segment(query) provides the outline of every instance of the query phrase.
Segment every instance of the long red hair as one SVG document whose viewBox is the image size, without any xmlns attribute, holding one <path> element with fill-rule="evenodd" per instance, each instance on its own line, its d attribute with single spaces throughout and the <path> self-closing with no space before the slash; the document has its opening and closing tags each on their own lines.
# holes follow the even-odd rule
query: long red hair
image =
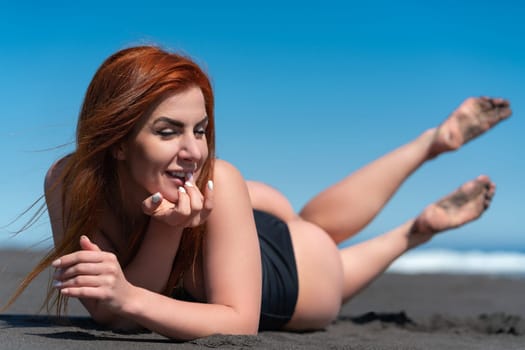
<svg viewBox="0 0 525 350">
<path fill-rule="evenodd" d="M 117 252 L 121 264 L 126 265 L 139 248 L 148 220 L 144 220 L 144 224 L 137 228 L 121 209 L 123 202 L 113 150 L 128 137 L 144 115 L 157 103 L 170 93 L 180 92 L 193 86 L 199 87 L 203 93 L 208 120 L 206 135 L 209 156 L 203 165 L 197 184 L 201 191 L 212 176 L 215 153 L 214 97 L 210 81 L 205 72 L 190 58 L 152 46 L 140 46 L 120 50 L 105 60 L 96 72 L 87 90 L 78 120 L 75 151 L 64 160 L 65 164 L 58 181 L 62 190 L 62 214 L 64 235 L 62 241 L 58 243 L 27 276 L 8 303 L 9 306 L 16 299 L 35 277 L 59 257 L 80 249 L 79 240 L 81 235 L 89 236 L 97 230 L 100 208 L 113 208 L 121 224 L 121 230 L 127 234 L 128 247 L 125 252 Z M 190 266 L 200 251 L 204 230 L 203 226 L 185 230 L 174 265 L 173 275 Z M 67 300 L 57 292 L 55 299 L 58 314 L 67 307 Z M 46 301 L 48 306 L 55 292 L 50 288 Z M 172 276 L 172 283 L 180 276 Z M 50 190 L 60 187 L 56 183 Z"/>
</svg>

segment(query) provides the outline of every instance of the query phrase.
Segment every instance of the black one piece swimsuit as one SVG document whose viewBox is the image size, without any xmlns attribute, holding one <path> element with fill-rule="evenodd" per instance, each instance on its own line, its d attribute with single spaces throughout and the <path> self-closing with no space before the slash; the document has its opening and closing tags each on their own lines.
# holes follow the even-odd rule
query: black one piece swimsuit
<svg viewBox="0 0 525 350">
<path fill-rule="evenodd" d="M 262 266 L 262 300 L 259 330 L 277 330 L 282 328 L 291 318 L 295 309 L 298 295 L 298 278 L 294 252 L 289 230 L 287 224 L 278 218 L 265 212 L 254 210 L 254 216 L 260 245 Z"/>
<path fill-rule="evenodd" d="M 288 227 L 285 222 L 270 214 L 259 210 L 254 210 L 254 217 L 260 245 L 262 268 L 262 296 L 259 331 L 270 330 L 279 330 L 290 320 L 294 312 L 298 295 L 298 277 L 293 247 Z M 182 288 L 173 292 L 173 297 L 187 301 L 197 301 Z"/>
</svg>

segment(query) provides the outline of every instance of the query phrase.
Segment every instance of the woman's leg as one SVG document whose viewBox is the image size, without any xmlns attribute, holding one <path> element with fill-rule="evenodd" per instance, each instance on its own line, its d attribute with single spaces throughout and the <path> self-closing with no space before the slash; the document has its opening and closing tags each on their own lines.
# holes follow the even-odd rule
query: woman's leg
<svg viewBox="0 0 525 350">
<path fill-rule="evenodd" d="M 336 318 L 339 312 L 341 303 L 346 301 L 358 293 L 378 276 L 397 258 L 408 250 L 428 241 L 437 233 L 463 225 L 480 217 L 489 206 L 495 190 L 495 186 L 486 175 L 479 177 L 463 185 L 453 193 L 426 207 L 418 217 L 403 224 L 397 228 L 373 239 L 339 250 L 329 235 L 320 227 L 294 215 L 290 205 L 284 196 L 277 191 L 264 184 L 252 182 L 248 183 L 254 207 L 273 213 L 287 222 L 293 243 L 299 282 L 299 293 L 294 315 L 285 328 L 292 330 L 303 330 L 323 328 Z"/>
<path fill-rule="evenodd" d="M 340 250 L 344 274 L 343 301 L 347 300 L 364 288 L 379 275 L 398 257 L 409 249 L 424 243 L 431 239 L 434 234 L 463 225 L 478 218 L 487 209 L 494 194 L 495 186 L 487 176 L 481 176 L 466 183 L 454 192 L 435 203 L 428 206 L 416 219 L 408 221 L 397 228 L 373 239 Z"/>
<path fill-rule="evenodd" d="M 439 128 L 428 130 L 413 141 L 380 158 L 350 175 L 313 198 L 303 209 L 300 214 L 302 218 L 319 226 L 328 232 L 335 242 L 339 243 L 357 233 L 375 217 L 405 180 L 421 165 L 427 160 L 431 159 L 444 152 L 454 150 L 489 129 L 500 121 L 511 115 L 509 104 L 506 100 L 486 98 L 470 98 L 463 102 L 447 119 Z"/>
<path fill-rule="evenodd" d="M 397 228 L 371 240 L 339 250 L 329 235 L 321 228 L 295 215 L 288 200 L 276 190 L 262 183 L 248 182 L 252 203 L 255 208 L 272 213 L 287 222 L 293 243 L 299 282 L 299 293 L 294 315 L 285 328 L 292 330 L 303 330 L 323 328 L 336 318 L 339 312 L 341 303 L 346 301 L 358 293 L 378 276 L 398 257 L 408 250 L 430 240 L 436 233 L 462 225 L 478 218 L 487 209 L 494 194 L 495 186 L 487 176 L 481 176 L 461 186 L 458 190 L 429 206 L 415 219 L 408 221 Z"/>
</svg>

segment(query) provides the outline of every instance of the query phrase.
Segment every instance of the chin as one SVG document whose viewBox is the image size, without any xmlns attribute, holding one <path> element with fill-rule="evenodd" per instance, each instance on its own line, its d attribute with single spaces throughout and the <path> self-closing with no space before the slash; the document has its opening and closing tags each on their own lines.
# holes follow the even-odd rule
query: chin
<svg viewBox="0 0 525 350">
<path fill-rule="evenodd" d="M 179 198 L 179 192 L 177 188 L 177 190 L 163 191 L 158 191 L 162 194 L 163 198 L 172 203 L 176 204 Z"/>
</svg>

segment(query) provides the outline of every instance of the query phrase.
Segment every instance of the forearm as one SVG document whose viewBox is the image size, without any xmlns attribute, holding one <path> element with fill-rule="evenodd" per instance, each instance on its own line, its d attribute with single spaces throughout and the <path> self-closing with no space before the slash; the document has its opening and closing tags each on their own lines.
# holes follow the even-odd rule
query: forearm
<svg viewBox="0 0 525 350">
<path fill-rule="evenodd" d="M 256 334 L 258 327 L 258 314 L 250 314 L 247 310 L 243 313 L 230 306 L 214 304 L 187 302 L 174 299 L 140 288 L 134 288 L 133 297 L 123 306 L 122 316 L 134 321 L 145 328 L 170 338 L 182 340 L 188 340 L 215 334 Z"/>
</svg>

